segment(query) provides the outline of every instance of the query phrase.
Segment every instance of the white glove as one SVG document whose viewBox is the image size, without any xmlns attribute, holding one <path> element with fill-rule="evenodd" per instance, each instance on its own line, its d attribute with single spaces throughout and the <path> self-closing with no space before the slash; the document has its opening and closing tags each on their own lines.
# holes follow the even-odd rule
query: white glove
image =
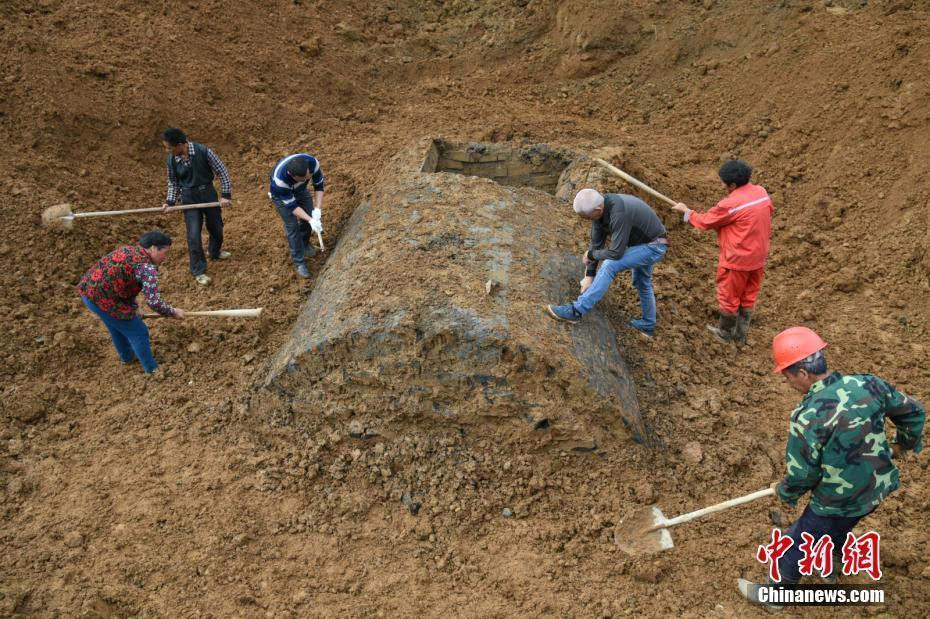
<svg viewBox="0 0 930 619">
<path fill-rule="evenodd" d="M 315 233 L 321 233 L 323 229 L 321 219 L 321 210 L 318 208 L 313 208 L 311 212 L 311 218 L 310 222 L 311 228 Z"/>
</svg>

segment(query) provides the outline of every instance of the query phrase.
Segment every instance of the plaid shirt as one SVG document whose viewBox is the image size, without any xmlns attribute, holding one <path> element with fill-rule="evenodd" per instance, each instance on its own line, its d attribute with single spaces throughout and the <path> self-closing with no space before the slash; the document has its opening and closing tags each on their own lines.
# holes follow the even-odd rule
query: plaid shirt
<svg viewBox="0 0 930 619">
<path fill-rule="evenodd" d="M 213 150 L 205 146 L 208 162 L 215 175 L 219 177 L 221 184 L 221 195 L 226 198 L 231 198 L 231 179 L 227 168 L 221 159 L 217 156 Z M 166 165 L 167 173 L 167 192 L 166 203 L 170 205 L 174 205 L 180 192 L 180 188 L 178 182 L 171 165 Z M 194 156 L 194 144 L 188 140 L 188 159 L 178 156 L 173 157 L 174 161 L 182 165 L 189 165 Z"/>
</svg>

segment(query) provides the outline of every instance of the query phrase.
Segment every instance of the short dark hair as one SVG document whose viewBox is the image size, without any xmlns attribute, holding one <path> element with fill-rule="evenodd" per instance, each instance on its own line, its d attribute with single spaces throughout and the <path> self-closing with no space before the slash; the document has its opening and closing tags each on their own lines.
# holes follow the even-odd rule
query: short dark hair
<svg viewBox="0 0 930 619">
<path fill-rule="evenodd" d="M 157 248 L 167 247 L 172 245 L 172 240 L 170 236 L 158 230 L 153 230 L 142 235 L 139 239 L 138 244 L 143 248 L 148 249 L 154 246 Z"/>
<path fill-rule="evenodd" d="M 182 144 L 187 142 L 187 137 L 184 132 L 177 128 L 167 128 L 162 134 L 162 139 L 172 145 Z"/>
<path fill-rule="evenodd" d="M 814 375 L 826 374 L 828 368 L 825 356 L 822 350 L 821 350 L 785 368 L 785 370 L 792 374 L 796 374 L 803 369 L 809 374 Z"/>
<path fill-rule="evenodd" d="M 306 175 L 309 169 L 308 162 L 302 157 L 296 157 L 287 163 L 287 172 L 293 177 L 302 177 Z"/>
<path fill-rule="evenodd" d="M 720 167 L 718 174 L 722 181 L 727 185 L 735 184 L 738 188 L 748 183 L 752 173 L 752 169 L 745 161 L 739 160 L 729 160 Z"/>
</svg>

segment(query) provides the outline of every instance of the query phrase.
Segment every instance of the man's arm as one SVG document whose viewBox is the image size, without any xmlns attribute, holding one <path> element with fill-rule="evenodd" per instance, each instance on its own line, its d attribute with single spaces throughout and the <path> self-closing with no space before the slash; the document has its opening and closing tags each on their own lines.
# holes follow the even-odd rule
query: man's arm
<svg viewBox="0 0 930 619">
<path fill-rule="evenodd" d="M 288 186 L 282 182 L 274 179 L 271 185 L 270 191 L 270 195 L 272 199 L 288 209 L 293 209 L 297 204 L 296 196 L 293 190 Z"/>
<path fill-rule="evenodd" d="M 923 430 L 925 423 L 925 409 L 919 402 L 896 390 L 891 385 L 886 383 L 889 390 L 886 397 L 886 415 L 896 427 L 896 437 L 894 443 L 904 450 L 911 450 L 918 454 L 922 449 Z"/>
<path fill-rule="evenodd" d="M 293 213 L 297 218 L 305 221 L 310 222 L 312 218 L 311 215 L 306 212 L 302 207 L 299 206 L 293 209 Z"/>
<path fill-rule="evenodd" d="M 324 178 L 321 167 L 318 160 L 314 157 L 310 156 L 313 168 L 311 182 L 316 193 L 322 193 L 325 188 Z"/>
<path fill-rule="evenodd" d="M 589 254 L 591 259 L 598 261 L 610 259 L 615 260 L 623 256 L 626 250 L 632 228 L 632 225 L 628 216 L 616 217 L 611 219 L 610 234 L 611 232 L 610 244 L 608 248 L 592 250 Z"/>
<path fill-rule="evenodd" d="M 207 147 L 206 153 L 209 164 L 215 175 L 220 178 L 221 186 L 221 196 L 227 200 L 231 199 L 231 178 L 228 170 L 225 164 L 216 154 L 213 150 Z"/>
<path fill-rule="evenodd" d="M 781 501 L 794 505 L 801 496 L 818 485 L 822 477 L 821 461 L 822 457 L 822 447 L 816 433 L 816 411 L 811 407 L 797 415 L 797 419 L 791 422 L 786 447 L 786 474 L 784 479 L 776 485 L 776 494 Z"/>
<path fill-rule="evenodd" d="M 683 214 L 684 221 L 689 223 L 695 227 L 702 230 L 715 230 L 725 226 L 732 222 L 734 217 L 727 208 L 716 205 L 706 213 L 700 213 L 691 209 L 683 203 L 677 203 L 672 209 Z"/>
<path fill-rule="evenodd" d="M 596 274 L 598 262 L 591 257 L 593 252 L 603 246 L 605 239 L 605 229 L 603 225 L 600 221 L 593 221 L 591 231 L 591 241 L 589 250 L 586 252 L 587 256 L 586 267 L 586 276 L 592 277 Z"/>
<path fill-rule="evenodd" d="M 166 161 L 167 179 L 167 190 L 165 202 L 165 206 L 174 206 L 177 200 L 179 189 L 178 183 L 171 163 L 171 156 L 169 155 Z"/>
</svg>

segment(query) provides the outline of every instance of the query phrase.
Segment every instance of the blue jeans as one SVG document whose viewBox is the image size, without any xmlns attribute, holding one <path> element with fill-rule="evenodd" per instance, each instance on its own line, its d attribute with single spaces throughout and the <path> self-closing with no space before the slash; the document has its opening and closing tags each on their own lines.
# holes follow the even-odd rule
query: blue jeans
<svg viewBox="0 0 930 619">
<path fill-rule="evenodd" d="M 81 296 L 82 300 L 87 308 L 99 317 L 109 332 L 114 346 L 122 363 L 130 363 L 135 359 L 139 360 L 146 374 L 153 371 L 159 367 L 152 354 L 149 337 L 149 332 L 143 320 L 137 316 L 131 319 L 126 320 L 114 318 L 102 310 L 87 297 Z"/>
<path fill-rule="evenodd" d="M 803 540 L 801 534 L 805 531 L 818 540 L 824 535 L 829 535 L 834 545 L 833 553 L 835 558 L 840 554 L 847 535 L 864 516 L 847 517 L 839 516 L 821 516 L 816 514 L 808 504 L 800 517 L 791 526 L 786 533 L 795 542 L 778 561 L 781 578 L 781 584 L 790 585 L 797 584 L 801 578 L 799 562 L 803 555 L 799 548 Z M 837 568 L 836 560 L 834 560 L 834 574 Z"/>
<path fill-rule="evenodd" d="M 275 207 L 283 222 L 291 257 L 294 264 L 298 266 L 305 264 L 304 250 L 309 244 L 312 230 L 310 224 L 304 220 L 297 218 L 293 213 L 293 208 L 286 207 L 280 201 L 272 199 Z M 313 199 L 306 187 L 302 187 L 294 193 L 296 200 L 296 206 L 301 208 L 310 215 L 313 205 Z"/>
<path fill-rule="evenodd" d="M 664 258 L 669 245 L 656 243 L 628 247 L 619 259 L 602 261 L 592 284 L 574 303 L 575 309 L 583 315 L 591 311 L 604 295 L 614 278 L 623 270 L 632 270 L 633 285 L 639 293 L 642 315 L 641 330 L 652 331 L 656 325 L 656 303 L 652 283 L 652 271 L 655 264 Z"/>
</svg>

